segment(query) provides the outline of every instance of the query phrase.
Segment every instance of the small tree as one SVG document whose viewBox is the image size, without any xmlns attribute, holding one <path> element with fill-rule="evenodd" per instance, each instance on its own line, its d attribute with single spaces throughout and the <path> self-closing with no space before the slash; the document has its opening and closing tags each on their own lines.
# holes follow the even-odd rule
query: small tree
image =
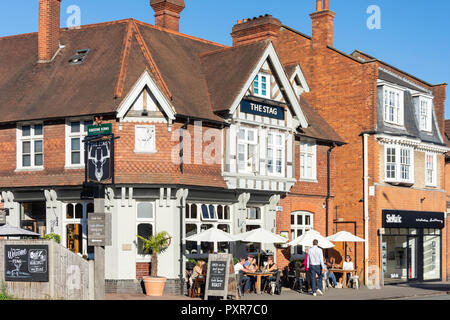
<svg viewBox="0 0 450 320">
<path fill-rule="evenodd" d="M 151 270 L 151 277 L 158 277 L 158 254 L 162 253 L 169 247 L 171 243 L 171 239 L 172 239 L 166 231 L 163 231 L 153 236 L 149 236 L 148 238 L 144 238 L 138 235 L 136 236 L 143 241 L 143 251 L 152 255 Z"/>
</svg>

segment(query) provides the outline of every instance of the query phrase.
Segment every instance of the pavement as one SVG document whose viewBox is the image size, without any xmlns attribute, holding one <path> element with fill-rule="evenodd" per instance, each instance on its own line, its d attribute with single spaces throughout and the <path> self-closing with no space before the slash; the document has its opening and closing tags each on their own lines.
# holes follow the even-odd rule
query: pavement
<svg viewBox="0 0 450 320">
<path fill-rule="evenodd" d="M 324 292 L 324 296 L 317 296 L 315 297 L 310 294 L 300 293 L 284 287 L 281 295 L 271 295 L 264 293 L 260 295 L 252 294 L 247 294 L 240 298 L 241 301 L 282 300 L 406 300 L 450 300 L 450 282 L 428 282 L 426 283 L 416 283 L 392 285 L 387 285 L 379 289 L 369 289 L 365 287 L 358 289 L 337 289 L 331 288 Z M 106 300 L 184 300 L 197 301 L 202 299 L 193 299 L 186 296 L 173 296 L 149 297 L 143 294 L 106 294 Z"/>
</svg>

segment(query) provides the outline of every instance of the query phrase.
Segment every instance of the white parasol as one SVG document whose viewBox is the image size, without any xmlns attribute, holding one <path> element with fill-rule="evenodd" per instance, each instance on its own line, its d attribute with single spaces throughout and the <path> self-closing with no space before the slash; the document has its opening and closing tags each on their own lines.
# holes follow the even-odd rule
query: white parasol
<svg viewBox="0 0 450 320">
<path fill-rule="evenodd" d="M 195 234 L 185 239 L 186 241 L 203 242 L 213 242 L 214 244 L 214 251 L 217 251 L 217 243 L 220 242 L 232 242 L 236 241 L 235 237 L 234 236 L 219 229 L 213 227 L 213 228 L 208 229 L 198 234 Z"/>
<path fill-rule="evenodd" d="M 335 246 L 334 244 L 330 242 L 327 238 L 323 237 L 320 233 L 314 230 L 309 230 L 309 231 L 290 242 L 289 241 L 288 245 L 293 246 L 299 245 L 311 247 L 313 246 L 313 242 L 314 240 L 318 240 L 318 246 L 325 249 L 331 248 Z"/>
<path fill-rule="evenodd" d="M 27 230 L 16 227 L 14 227 L 8 224 L 4 224 L 6 225 L 0 226 L 0 236 L 9 237 L 22 237 L 20 236 L 27 237 L 40 237 L 41 235 L 37 233 Z"/>
</svg>

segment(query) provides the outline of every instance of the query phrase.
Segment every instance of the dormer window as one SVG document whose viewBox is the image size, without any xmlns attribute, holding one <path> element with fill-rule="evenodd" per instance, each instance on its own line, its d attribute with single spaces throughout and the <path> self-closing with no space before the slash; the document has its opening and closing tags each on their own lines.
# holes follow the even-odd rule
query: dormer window
<svg viewBox="0 0 450 320">
<path fill-rule="evenodd" d="M 253 92 L 255 96 L 266 98 L 270 98 L 270 76 L 267 74 L 263 73 L 259 73 L 255 78 L 253 84 Z"/>
<path fill-rule="evenodd" d="M 420 130 L 425 131 L 431 132 L 432 128 L 432 100 L 429 98 L 420 96 L 418 101 L 419 105 L 419 120 Z"/>
<path fill-rule="evenodd" d="M 384 121 L 392 124 L 399 125 L 403 126 L 404 122 L 403 118 L 404 102 L 404 96 L 403 91 L 389 86 L 384 86 L 383 92 L 384 110 L 383 109 L 384 115 Z"/>
</svg>

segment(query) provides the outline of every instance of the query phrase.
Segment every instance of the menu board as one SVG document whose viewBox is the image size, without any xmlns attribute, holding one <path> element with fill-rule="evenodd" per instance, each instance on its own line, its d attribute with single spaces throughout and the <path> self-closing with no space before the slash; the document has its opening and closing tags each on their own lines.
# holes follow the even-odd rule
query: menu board
<svg viewBox="0 0 450 320">
<path fill-rule="evenodd" d="M 221 291 L 225 290 L 225 283 L 227 271 L 227 261 L 213 261 L 210 263 L 209 270 L 210 274 L 209 281 L 209 290 L 214 291 L 212 290 L 217 290 Z"/>
<path fill-rule="evenodd" d="M 48 261 L 48 245 L 5 245 L 5 281 L 20 282 L 49 282 Z"/>
<path fill-rule="evenodd" d="M 228 295 L 233 294 L 238 300 L 236 281 L 234 272 L 233 259 L 232 255 L 228 254 L 210 254 L 208 260 L 208 266 L 205 293 L 205 299 L 207 300 L 209 296 L 222 297 L 225 301 Z"/>
</svg>

